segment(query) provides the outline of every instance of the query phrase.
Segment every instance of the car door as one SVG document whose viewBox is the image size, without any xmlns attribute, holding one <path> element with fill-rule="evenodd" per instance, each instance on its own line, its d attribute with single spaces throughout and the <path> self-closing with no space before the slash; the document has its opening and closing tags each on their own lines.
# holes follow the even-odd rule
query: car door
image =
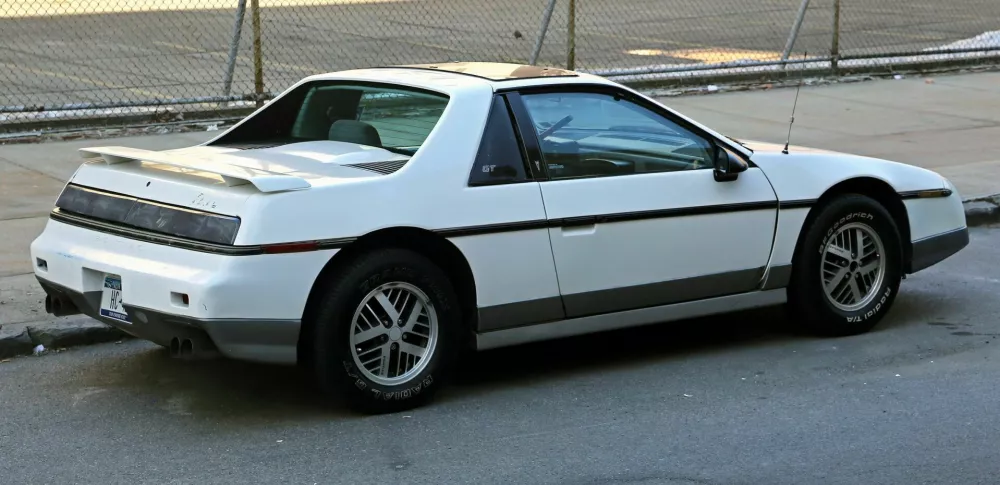
<svg viewBox="0 0 1000 485">
<path fill-rule="evenodd" d="M 759 286 L 771 251 L 776 221 L 777 198 L 765 175 L 753 165 L 734 180 L 717 182 L 712 173 L 717 144 L 711 136 L 658 106 L 626 91 L 610 87 L 582 87 L 531 89 L 509 95 L 519 127 L 523 136 L 531 162 L 546 173 L 541 188 L 559 287 L 567 317 L 576 317 L 684 302 L 750 291 Z"/>
<path fill-rule="evenodd" d="M 528 165 L 505 96 L 499 94 L 493 98 L 488 118 L 482 132 L 478 153 L 473 161 L 460 206 L 448 207 L 451 211 L 471 213 L 484 223 L 480 226 L 441 231 L 464 255 L 473 274 L 478 310 L 477 331 L 484 332 L 563 319 L 564 315 L 549 239 L 537 171 Z"/>
</svg>

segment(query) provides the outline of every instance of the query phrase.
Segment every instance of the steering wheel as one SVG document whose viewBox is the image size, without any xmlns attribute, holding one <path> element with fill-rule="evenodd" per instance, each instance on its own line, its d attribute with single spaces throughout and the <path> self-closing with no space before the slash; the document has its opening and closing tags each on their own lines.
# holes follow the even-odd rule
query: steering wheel
<svg viewBox="0 0 1000 485">
<path fill-rule="evenodd" d="M 543 139 L 549 136 L 556 131 L 567 125 L 567 124 L 573 120 L 572 115 L 568 115 L 563 118 L 559 120 L 552 125 L 546 129 L 539 133 L 539 138 Z"/>
</svg>

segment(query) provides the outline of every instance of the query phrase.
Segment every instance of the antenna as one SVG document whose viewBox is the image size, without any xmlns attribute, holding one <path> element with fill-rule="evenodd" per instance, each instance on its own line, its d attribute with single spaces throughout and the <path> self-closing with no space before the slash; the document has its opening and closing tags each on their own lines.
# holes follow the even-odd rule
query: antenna
<svg viewBox="0 0 1000 485">
<path fill-rule="evenodd" d="M 794 116 L 798 98 L 801 87 L 803 83 L 804 74 L 800 79 L 797 87 L 792 109 L 786 142 L 782 153 L 787 155 L 789 146 L 792 127 L 794 123 Z M 804 52 L 804 58 L 807 58 L 807 52 Z"/>
</svg>

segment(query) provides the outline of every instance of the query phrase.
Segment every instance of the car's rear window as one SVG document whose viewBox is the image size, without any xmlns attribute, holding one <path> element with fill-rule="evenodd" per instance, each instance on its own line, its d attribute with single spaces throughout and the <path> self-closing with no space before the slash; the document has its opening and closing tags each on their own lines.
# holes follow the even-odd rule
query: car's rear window
<svg viewBox="0 0 1000 485">
<path fill-rule="evenodd" d="M 239 146 L 271 146 L 287 143 L 324 140 L 340 141 L 379 147 L 405 154 L 414 154 L 437 124 L 449 101 L 446 95 L 402 86 L 332 81 L 318 81 L 305 84 L 270 104 L 243 124 L 212 144 L 216 145 Z"/>
</svg>

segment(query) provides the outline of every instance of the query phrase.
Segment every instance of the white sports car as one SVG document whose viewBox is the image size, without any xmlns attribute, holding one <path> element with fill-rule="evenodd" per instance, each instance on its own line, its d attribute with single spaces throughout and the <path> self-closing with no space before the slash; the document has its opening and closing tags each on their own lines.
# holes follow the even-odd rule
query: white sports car
<svg viewBox="0 0 1000 485">
<path fill-rule="evenodd" d="M 47 294 L 46 309 L 56 315 L 83 313 L 184 356 L 216 351 L 231 358 L 283 364 L 306 363 L 326 390 L 348 396 L 359 409 L 370 412 L 400 410 L 423 403 L 440 385 L 464 347 L 484 349 L 788 302 L 798 321 L 823 335 L 849 335 L 869 330 L 888 312 L 905 274 L 917 272 L 957 252 L 969 242 L 963 207 L 954 185 L 937 173 L 905 164 L 839 153 L 732 140 L 633 90 L 596 76 L 550 68 L 492 63 L 452 63 L 352 70 L 308 77 L 210 142 L 178 150 L 150 151 L 121 147 L 83 148 L 84 162 L 60 194 L 45 230 L 30 246 L 36 274 Z"/>
</svg>

